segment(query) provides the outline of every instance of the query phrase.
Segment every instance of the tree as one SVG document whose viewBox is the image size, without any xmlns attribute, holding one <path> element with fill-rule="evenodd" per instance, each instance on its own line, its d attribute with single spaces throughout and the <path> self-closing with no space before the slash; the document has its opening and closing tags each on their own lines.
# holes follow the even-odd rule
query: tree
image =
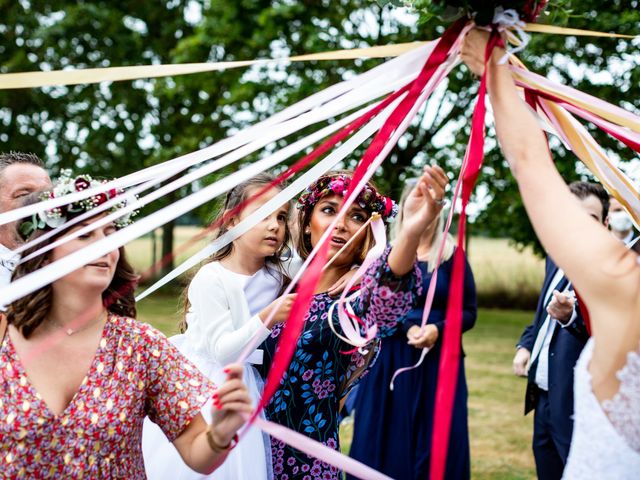
<svg viewBox="0 0 640 480">
<path fill-rule="evenodd" d="M 297 54 L 435 38 L 441 35 L 445 25 L 433 20 L 419 26 L 406 21 L 394 7 L 363 0 L 173 0 L 154 3 L 153 9 L 141 2 L 71 1 L 0 2 L 0 24 L 5 40 L 0 47 L 1 72 L 65 68 L 250 59 L 286 53 Z M 102 176 L 119 176 L 213 143 L 321 89 L 380 63 L 380 59 L 349 62 L 310 62 L 250 70 L 233 70 L 150 80 L 0 92 L 2 119 L 0 126 L 0 150 L 30 150 L 47 157 L 54 174 L 60 167 L 71 167 Z M 640 106 L 638 60 L 631 41 L 565 37 L 534 34 L 528 48 L 520 56 L 531 69 L 637 112 Z M 455 171 L 459 166 L 469 134 L 469 119 L 477 86 L 463 66 L 451 73 L 445 94 L 432 99 L 428 114 L 423 110 L 374 180 L 398 197 L 405 176 L 415 174 L 422 161 L 437 161 Z M 506 165 L 496 146 L 489 143 L 481 184 L 491 201 L 477 219 L 475 230 L 508 237 L 522 244 L 535 244 L 535 238 Z M 634 34 L 640 31 L 638 0 L 609 2 L 604 8 L 600 2 L 584 0 L 569 25 L 574 27 Z M 579 177 L 571 155 L 558 146 L 554 150 L 562 172 L 568 180 Z M 605 148 L 626 153 L 617 142 L 597 132 L 597 138 Z M 165 226 L 164 255 L 172 250 L 173 224 Z M 189 186 L 149 208 L 153 210 L 188 193 Z M 197 210 L 202 219 L 210 219 L 213 208 L 209 204 Z M 204 179 L 205 184 L 234 170 L 237 166 Z M 358 160 L 359 150 L 348 160 L 351 166 Z M 281 146 L 300 137 L 296 135 L 279 142 Z M 610 68 L 619 73 L 604 79 Z"/>
</svg>

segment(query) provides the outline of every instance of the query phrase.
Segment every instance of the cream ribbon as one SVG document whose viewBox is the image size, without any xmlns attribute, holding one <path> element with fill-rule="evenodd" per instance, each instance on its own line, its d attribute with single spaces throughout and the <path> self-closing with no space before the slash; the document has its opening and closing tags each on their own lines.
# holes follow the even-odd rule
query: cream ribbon
<svg viewBox="0 0 640 480">
<path fill-rule="evenodd" d="M 59 70 L 44 72 L 32 72 L 10 73 L 0 75 L 0 89 L 38 88 L 47 86 L 89 84 L 107 81 L 121 81 L 182 75 L 249 67 L 249 66 L 288 62 L 317 61 L 396 57 L 424 45 L 429 42 L 412 42 L 406 43 L 325 52 L 272 59 L 259 59 L 242 61 L 210 62 L 179 64 L 168 64 L 98 68 Z"/>
<path fill-rule="evenodd" d="M 425 42 L 410 42 L 398 44 L 332 51 L 272 59 L 260 59 L 209 63 L 167 64 L 98 68 L 58 70 L 43 72 L 24 72 L 0 74 L 0 90 L 5 89 L 38 88 L 50 86 L 90 84 L 108 81 L 121 81 L 182 75 L 215 71 L 286 62 L 345 60 L 365 58 L 379 58 L 396 57 L 427 43 Z M 528 23 L 521 27 L 523 31 L 553 34 L 633 39 L 635 36 L 578 29 L 574 29 L 534 23 Z"/>
</svg>

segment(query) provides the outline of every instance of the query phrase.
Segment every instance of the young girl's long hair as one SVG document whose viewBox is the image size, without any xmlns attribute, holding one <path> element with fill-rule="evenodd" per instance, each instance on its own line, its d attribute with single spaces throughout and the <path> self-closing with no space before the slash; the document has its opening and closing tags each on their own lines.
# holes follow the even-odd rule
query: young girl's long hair
<svg viewBox="0 0 640 480">
<path fill-rule="evenodd" d="M 228 212 L 241 205 L 248 200 L 250 196 L 260 189 L 272 184 L 276 177 L 268 173 L 263 172 L 233 187 L 227 194 L 223 204 L 215 216 L 214 222 L 221 218 Z M 272 256 L 265 258 L 265 267 L 274 277 L 283 279 L 283 290 L 290 280 L 286 272 L 285 261 L 291 254 L 289 245 L 291 241 L 291 234 L 288 220 L 285 224 L 284 240 L 281 247 Z M 211 256 L 205 263 L 219 261 L 231 255 L 234 247 L 232 241 Z M 183 292 L 183 302 L 184 306 L 182 319 L 179 325 L 180 332 L 184 333 L 187 327 L 186 318 L 190 305 L 188 298 L 188 285 Z M 229 225 L 231 219 L 227 219 L 216 231 L 214 240 L 219 238 L 230 230 Z M 273 187 L 282 191 L 286 185 L 282 184 Z"/>
</svg>

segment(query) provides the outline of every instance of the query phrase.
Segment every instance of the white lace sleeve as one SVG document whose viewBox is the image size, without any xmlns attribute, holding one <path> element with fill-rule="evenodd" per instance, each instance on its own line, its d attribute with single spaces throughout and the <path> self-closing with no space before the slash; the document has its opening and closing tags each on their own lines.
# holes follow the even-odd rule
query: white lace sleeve
<svg viewBox="0 0 640 480">
<path fill-rule="evenodd" d="M 628 353 L 627 362 L 624 368 L 617 373 L 617 377 L 620 382 L 619 390 L 613 398 L 602 402 L 602 406 L 612 424 L 619 434 L 625 438 L 631 448 L 640 453 L 640 351 Z"/>
<path fill-rule="evenodd" d="M 640 351 L 628 353 L 627 363 L 617 375 L 621 382 L 618 393 L 610 400 L 601 404 L 594 395 L 591 385 L 591 377 L 587 368 L 592 357 L 594 341 L 592 337 L 587 343 L 575 367 L 574 410 L 574 428 L 568 460 L 564 471 L 563 480 L 607 479 L 624 480 L 638 480 L 640 469 L 640 399 Z"/>
</svg>

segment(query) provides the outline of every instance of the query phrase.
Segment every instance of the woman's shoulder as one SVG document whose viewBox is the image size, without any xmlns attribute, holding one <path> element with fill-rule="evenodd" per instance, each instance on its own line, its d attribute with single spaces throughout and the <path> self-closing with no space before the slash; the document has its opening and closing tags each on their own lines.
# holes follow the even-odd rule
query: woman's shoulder
<svg viewBox="0 0 640 480">
<path fill-rule="evenodd" d="M 118 345 L 129 345 L 138 344 L 147 345 L 168 342 L 167 337 L 160 331 L 151 325 L 133 318 L 112 313 L 110 316 L 110 321 L 112 324 L 112 329 L 115 334 L 114 336 L 118 339 Z"/>
</svg>

